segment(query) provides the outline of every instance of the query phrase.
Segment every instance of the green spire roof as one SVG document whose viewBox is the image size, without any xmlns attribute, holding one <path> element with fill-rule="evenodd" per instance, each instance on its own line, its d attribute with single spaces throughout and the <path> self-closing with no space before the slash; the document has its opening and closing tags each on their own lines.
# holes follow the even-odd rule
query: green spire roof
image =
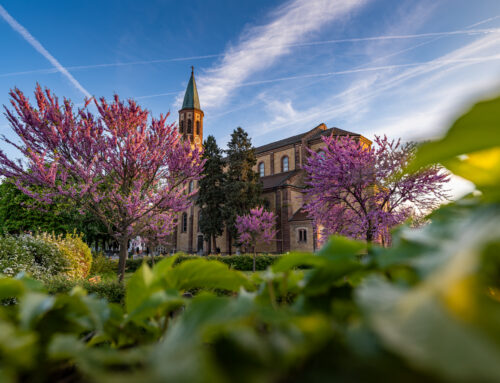
<svg viewBox="0 0 500 383">
<path fill-rule="evenodd" d="M 194 67 L 190 67 L 192 68 L 191 76 L 186 90 L 182 107 L 182 109 L 197 109 L 201 110 L 200 105 L 198 94 L 194 77 Z"/>
</svg>

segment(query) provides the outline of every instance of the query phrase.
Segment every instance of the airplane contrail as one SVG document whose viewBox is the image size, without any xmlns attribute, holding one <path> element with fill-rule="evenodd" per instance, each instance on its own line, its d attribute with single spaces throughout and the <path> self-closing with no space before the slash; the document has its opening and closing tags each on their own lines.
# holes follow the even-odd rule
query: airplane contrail
<svg viewBox="0 0 500 383">
<path fill-rule="evenodd" d="M 38 40 L 29 33 L 27 29 L 20 24 L 0 5 L 0 14 L 7 23 L 27 41 L 30 45 L 50 62 L 54 66 L 56 70 L 62 74 L 81 92 L 87 97 L 90 98 L 91 96 L 89 92 L 69 73 L 67 69 L 62 66 L 57 59 L 52 56 L 42 45 Z"/>
<path fill-rule="evenodd" d="M 236 88 L 243 87 L 286 81 L 308 78 L 312 78 L 336 76 L 367 72 L 385 71 L 390 70 L 430 65 L 434 65 L 438 64 L 442 65 L 462 63 L 479 63 L 500 60 L 500 55 L 493 55 L 489 56 L 474 57 L 457 59 L 433 60 L 422 62 L 417 62 L 402 64 L 389 65 L 370 67 L 359 68 L 321 73 L 316 73 L 293 76 L 283 77 L 271 79 L 242 83 L 236 86 Z M 136 99 L 141 99 L 152 98 L 176 94 L 183 91 L 181 88 L 178 92 L 172 92 L 149 95 L 134 97 Z"/>
<path fill-rule="evenodd" d="M 333 44 L 368 41 L 393 40 L 412 39 L 430 37 L 440 37 L 458 35 L 470 35 L 496 33 L 500 33 L 500 28 L 491 28 L 487 29 L 470 29 L 440 32 L 434 32 L 417 34 L 399 35 L 387 35 L 366 37 L 316 41 L 290 44 L 278 45 L 289 47 L 312 46 Z M 108 63 L 88 65 L 70 66 L 66 67 L 67 70 L 80 70 L 113 67 L 136 65 L 143 65 L 181 61 L 186 61 L 199 60 L 211 58 L 223 57 L 225 54 L 212 54 L 195 56 L 161 59 L 149 60 L 126 62 Z M 57 68 L 52 68 L 15 72 L 0 74 L 0 77 L 7 77 L 19 75 L 36 74 L 46 74 L 55 73 L 61 70 Z M 265 48 L 258 49 L 272 49 L 277 47 L 277 45 L 269 45 Z M 485 21 L 490 21 L 500 17 L 499 15 L 491 18 Z M 486 22 L 484 21 L 475 25 Z"/>
</svg>

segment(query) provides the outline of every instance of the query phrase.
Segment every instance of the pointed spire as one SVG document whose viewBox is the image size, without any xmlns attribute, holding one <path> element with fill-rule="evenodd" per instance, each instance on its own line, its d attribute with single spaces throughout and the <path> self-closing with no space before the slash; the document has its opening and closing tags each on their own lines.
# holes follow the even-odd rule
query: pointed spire
<svg viewBox="0 0 500 383">
<path fill-rule="evenodd" d="M 192 70 L 190 79 L 185 93 L 182 109 L 201 109 L 198 94 L 194 77 L 194 68 L 192 65 L 191 68 Z"/>
</svg>

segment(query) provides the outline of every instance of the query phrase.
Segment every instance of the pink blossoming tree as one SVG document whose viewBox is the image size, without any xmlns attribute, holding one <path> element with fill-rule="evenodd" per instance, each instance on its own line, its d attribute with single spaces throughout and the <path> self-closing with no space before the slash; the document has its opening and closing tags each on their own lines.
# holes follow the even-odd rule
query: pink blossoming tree
<svg viewBox="0 0 500 383">
<path fill-rule="evenodd" d="M 256 267 L 256 253 L 255 246 L 258 241 L 269 243 L 275 238 L 276 234 L 275 228 L 276 218 L 275 213 L 266 211 L 261 207 L 257 208 L 251 209 L 249 214 L 241 216 L 237 216 L 235 224 L 238 234 L 239 242 L 248 250 L 253 250 L 253 270 L 255 273 Z"/>
<path fill-rule="evenodd" d="M 62 103 L 48 90 L 43 91 L 38 85 L 35 91 L 36 106 L 32 105 L 20 90 L 14 89 L 10 93 L 13 110 L 5 108 L 7 118 L 20 141 L 16 143 L 4 137 L 4 141 L 16 148 L 24 157 L 25 161 L 13 161 L 0 151 L 0 174 L 14 180 L 17 187 L 26 194 L 48 204 L 60 199 L 71 200 L 83 209 L 90 211 L 103 222 L 109 233 L 120 243 L 119 276 L 123 280 L 129 239 L 152 229 L 157 230 L 156 237 L 164 237 L 172 232 L 174 224 L 173 216 L 188 207 L 191 202 L 185 187 L 190 180 L 198 179 L 203 166 L 200 152 L 181 140 L 173 124 L 166 124 L 166 116 L 150 118 L 149 113 L 130 99 L 126 104 L 115 95 L 113 103 L 109 103 L 103 98 L 93 101 L 97 110 L 96 116 L 88 110 L 89 99 L 83 108 L 75 110 L 71 102 L 65 98 Z"/>
<path fill-rule="evenodd" d="M 385 137 L 376 137 L 374 146 L 363 144 L 349 136 L 339 137 L 323 137 L 325 146 L 321 152 L 311 151 L 305 168 L 308 174 L 306 197 L 306 209 L 321 232 L 323 239 L 332 234 L 338 234 L 371 242 L 375 241 L 387 244 L 390 239 L 388 230 L 409 218 L 412 212 L 429 212 L 449 197 L 444 187 L 450 177 L 438 166 L 423 168 L 412 174 L 405 173 L 405 168 L 414 155 L 415 143 L 402 144 L 400 140 L 389 140 Z"/>
</svg>

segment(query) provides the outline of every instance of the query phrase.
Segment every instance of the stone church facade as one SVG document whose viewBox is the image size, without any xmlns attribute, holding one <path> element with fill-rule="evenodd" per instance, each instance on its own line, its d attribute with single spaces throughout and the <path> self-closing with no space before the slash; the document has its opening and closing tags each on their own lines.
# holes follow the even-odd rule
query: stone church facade
<svg viewBox="0 0 500 383">
<path fill-rule="evenodd" d="M 301 134 L 286 138 L 255 148 L 257 163 L 253 170 L 259 173 L 263 188 L 262 198 L 266 201 L 267 208 L 277 214 L 277 237 L 271 244 L 259 244 L 255 251 L 265 253 L 284 253 L 297 250 L 306 251 L 315 251 L 318 243 L 318 235 L 312 222 L 303 208 L 304 183 L 305 171 L 302 166 L 306 163 L 308 150 L 321 151 L 324 144 L 321 138 L 332 134 L 338 136 L 348 135 L 370 146 L 372 142 L 361 135 L 336 128 L 329 128 L 322 123 L 317 126 Z M 204 240 L 199 227 L 200 208 L 194 203 L 190 208 L 180 214 L 176 228 L 172 238 L 171 251 L 182 251 L 188 253 L 206 253 L 209 244 Z M 179 112 L 179 133 L 193 145 L 201 146 L 203 141 L 203 120 L 204 114 L 201 109 L 193 71 L 186 90 L 182 108 Z M 222 254 L 235 253 L 236 247 L 229 248 L 229 240 L 225 229 L 223 235 L 217 238 L 216 243 Z M 194 190 L 197 186 L 197 182 L 189 184 L 189 189 Z"/>
</svg>

